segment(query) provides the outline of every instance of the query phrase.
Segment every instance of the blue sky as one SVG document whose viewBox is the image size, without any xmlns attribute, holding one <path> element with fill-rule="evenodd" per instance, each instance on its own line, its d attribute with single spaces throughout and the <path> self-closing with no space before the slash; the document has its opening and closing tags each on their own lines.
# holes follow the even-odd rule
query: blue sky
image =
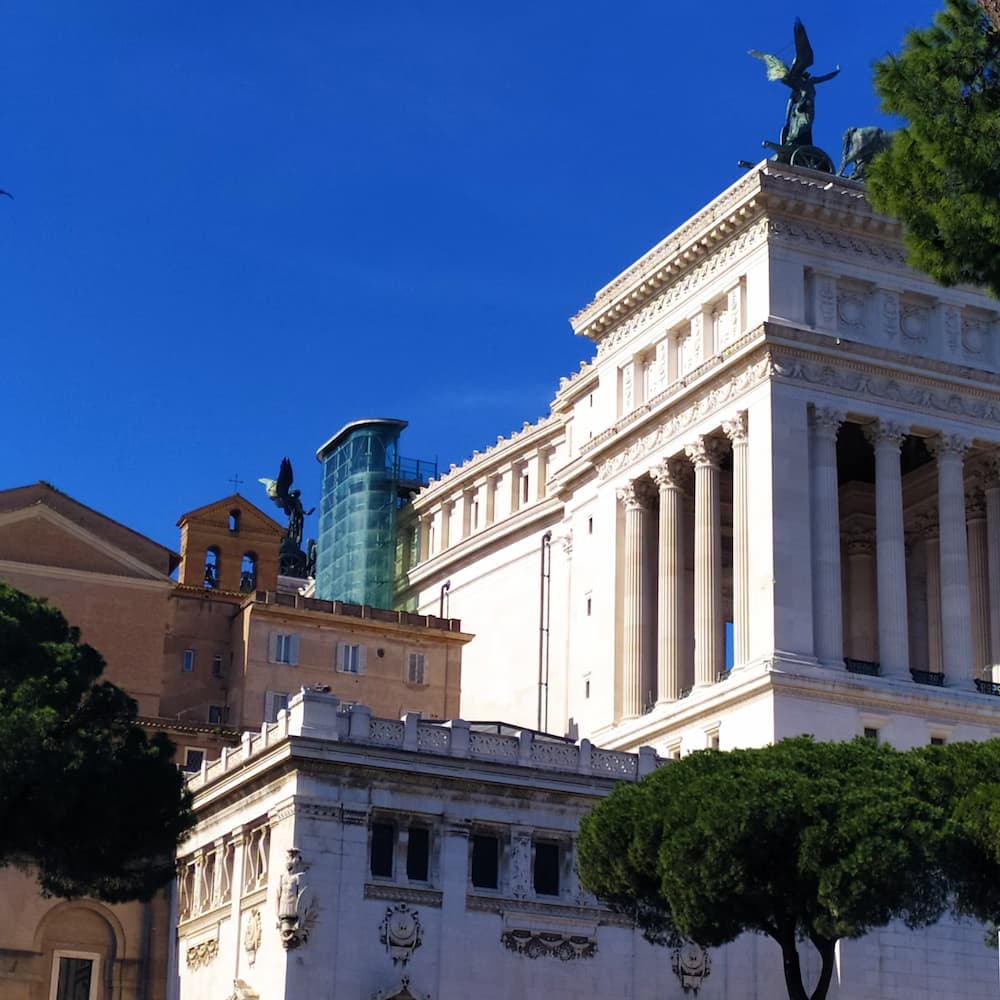
<svg viewBox="0 0 1000 1000">
<path fill-rule="evenodd" d="M 841 65 L 841 75 L 819 88 L 815 139 L 838 161 L 841 132 L 849 125 L 885 124 L 870 85 L 870 62 L 898 48 L 906 28 L 927 24 L 939 5 L 926 0 L 801 4 L 547 2 L 230 2 L 18 1 L 5 7 L 0 62 L 0 186 L 15 196 L 0 199 L 0 389 L 5 415 L 0 451 L 6 487 L 42 479 L 173 548 L 179 514 L 227 494 L 237 473 L 245 495 L 266 507 L 257 476 L 275 476 L 281 456 L 291 456 L 306 501 L 318 498 L 317 447 L 350 419 L 376 415 L 409 419 L 401 450 L 407 456 L 437 458 L 444 467 L 546 412 L 559 380 L 593 352 L 566 322 L 605 282 L 738 177 L 737 159 L 760 159 L 762 138 L 778 138 L 787 94 L 746 51 L 753 47 L 791 58 L 793 17 L 803 16 L 816 54 L 816 73 Z"/>
</svg>

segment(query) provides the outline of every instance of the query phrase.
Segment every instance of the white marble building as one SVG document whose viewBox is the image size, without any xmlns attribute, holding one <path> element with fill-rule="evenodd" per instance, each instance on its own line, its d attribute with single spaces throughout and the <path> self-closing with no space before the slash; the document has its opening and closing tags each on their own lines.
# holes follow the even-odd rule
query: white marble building
<svg viewBox="0 0 1000 1000">
<path fill-rule="evenodd" d="M 466 723 L 375 719 L 365 706 L 342 707 L 334 696 L 307 689 L 292 700 L 287 711 L 191 779 L 198 823 L 180 850 L 173 1000 L 296 1000 L 303 997 L 343 1000 L 507 1000 L 515 996 L 564 1000 L 768 1000 L 785 995 L 779 949 L 769 938 L 749 935 L 720 950 L 658 948 L 644 941 L 628 920 L 602 906 L 578 885 L 573 861 L 579 818 L 617 782 L 634 780 L 658 765 L 649 747 L 632 754 L 521 732 L 492 731 Z M 983 1000 L 996 996 L 995 953 L 983 945 L 979 929 L 945 924 L 917 934 L 893 927 L 839 946 L 831 997 L 840 999 Z M 812 948 L 803 948 L 804 974 L 815 979 L 819 968 Z"/>
<path fill-rule="evenodd" d="M 443 602 L 476 633 L 464 660 L 462 710 L 468 718 L 501 718 L 625 749 L 648 743 L 667 756 L 698 747 L 760 744 L 802 732 L 840 739 L 872 731 L 900 746 L 1000 733 L 1000 700 L 993 673 L 1000 661 L 1000 305 L 972 288 L 943 289 L 905 265 L 898 224 L 871 211 L 859 183 L 765 161 L 613 280 L 572 320 L 575 331 L 596 343 L 596 357 L 560 384 L 548 417 L 485 449 L 420 492 L 413 504 L 411 559 L 401 599 L 435 614 Z"/>
</svg>

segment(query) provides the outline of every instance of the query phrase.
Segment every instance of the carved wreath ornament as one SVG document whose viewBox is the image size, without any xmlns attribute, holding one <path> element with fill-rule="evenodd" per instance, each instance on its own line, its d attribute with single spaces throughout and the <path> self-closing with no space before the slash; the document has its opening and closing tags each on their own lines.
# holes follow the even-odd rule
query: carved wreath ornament
<svg viewBox="0 0 1000 1000">
<path fill-rule="evenodd" d="M 401 903 L 387 908 L 385 916 L 380 927 L 380 940 L 395 964 L 406 965 L 415 951 L 422 943 L 422 928 L 417 910 L 411 910 L 407 904 Z"/>
<path fill-rule="evenodd" d="M 246 919 L 246 924 L 243 937 L 243 945 L 248 957 L 248 964 L 252 967 L 255 962 L 256 956 L 262 942 L 262 918 L 259 910 L 255 908 L 248 913 Z"/>
<path fill-rule="evenodd" d="M 702 947 L 692 942 L 686 942 L 674 950 L 672 957 L 672 969 L 677 976 L 685 993 L 693 991 L 696 996 L 698 991 L 710 973 L 711 967 L 711 959 L 709 953 Z"/>
</svg>

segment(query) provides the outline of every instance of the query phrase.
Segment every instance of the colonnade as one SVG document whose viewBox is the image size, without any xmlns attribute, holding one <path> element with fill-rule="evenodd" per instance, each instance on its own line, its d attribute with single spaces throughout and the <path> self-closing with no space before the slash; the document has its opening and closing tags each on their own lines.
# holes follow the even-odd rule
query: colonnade
<svg viewBox="0 0 1000 1000">
<path fill-rule="evenodd" d="M 916 533 L 924 547 L 925 567 L 918 581 L 912 556 L 915 516 L 904 508 L 901 447 L 912 429 L 896 420 L 865 420 L 862 428 L 875 459 L 874 535 L 857 531 L 841 519 L 836 440 L 847 414 L 832 407 L 809 406 L 809 542 L 801 557 L 811 560 L 813 649 L 796 651 L 828 667 L 845 669 L 845 620 L 855 637 L 868 628 L 881 676 L 910 682 L 914 662 L 908 593 L 921 586 L 919 606 L 926 611 L 927 663 L 950 684 L 970 684 L 991 664 L 1000 665 L 1000 457 L 977 463 L 978 501 L 967 508 L 967 459 L 971 440 L 947 432 L 924 438 L 936 466 L 936 531 L 926 516 Z M 752 475 L 772 475 L 772 469 L 748 469 L 748 413 L 742 411 L 710 433 L 697 437 L 680 452 L 662 460 L 617 492 L 624 509 L 621 716 L 636 716 L 649 708 L 648 695 L 655 690 L 656 703 L 675 701 L 683 694 L 685 666 L 689 672 L 693 636 L 693 686 L 714 685 L 724 669 L 725 614 L 723 600 L 721 466 L 728 449 L 732 457 L 732 538 L 731 595 L 734 667 L 750 661 L 750 588 L 749 501 Z M 693 468 L 694 525 L 685 526 L 686 490 Z M 693 538 L 693 587 L 684 550 Z M 793 512 L 771 511 L 775 530 Z"/>
</svg>

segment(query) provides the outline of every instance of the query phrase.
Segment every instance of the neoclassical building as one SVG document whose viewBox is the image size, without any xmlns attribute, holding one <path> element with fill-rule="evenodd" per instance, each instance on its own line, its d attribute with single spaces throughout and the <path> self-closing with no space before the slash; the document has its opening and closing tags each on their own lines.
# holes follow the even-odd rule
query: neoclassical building
<svg viewBox="0 0 1000 1000">
<path fill-rule="evenodd" d="M 764 161 L 606 286 L 572 319 L 573 330 L 596 344 L 596 356 L 559 385 L 548 417 L 476 453 L 420 492 L 409 509 L 408 564 L 398 596 L 424 612 L 446 606 L 478 633 L 463 662 L 463 715 L 503 718 L 624 748 L 650 744 L 667 755 L 698 747 L 757 744 L 805 731 L 827 739 L 869 733 L 905 746 L 941 739 L 982 738 L 1000 732 L 1000 702 L 993 672 L 1000 660 L 1000 314 L 996 301 L 972 288 L 943 289 L 905 265 L 899 224 L 872 211 L 858 182 Z"/>
</svg>

